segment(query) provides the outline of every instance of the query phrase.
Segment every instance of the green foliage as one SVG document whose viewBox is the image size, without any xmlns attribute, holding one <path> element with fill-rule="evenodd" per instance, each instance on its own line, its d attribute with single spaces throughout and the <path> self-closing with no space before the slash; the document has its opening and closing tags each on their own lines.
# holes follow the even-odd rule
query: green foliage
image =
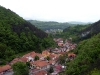
<svg viewBox="0 0 100 75">
<path fill-rule="evenodd" d="M 80 37 L 79 33 L 84 29 L 88 27 L 90 25 L 78 25 L 74 26 L 71 26 L 63 30 L 63 32 L 61 36 L 64 38 L 72 38 L 73 43 L 74 42 L 78 42 L 80 38 Z"/>
<path fill-rule="evenodd" d="M 50 67 L 49 72 L 50 73 L 54 72 L 54 71 L 53 67 Z"/>
<path fill-rule="evenodd" d="M 100 75 L 100 70 L 99 70 L 95 68 L 94 70 L 90 71 L 91 72 L 87 75 Z"/>
<path fill-rule="evenodd" d="M 22 62 L 18 62 L 12 65 L 13 72 L 14 70 L 14 75 L 29 75 L 29 70 L 26 64 Z"/>
<path fill-rule="evenodd" d="M 49 62 L 50 58 L 48 55 L 46 58 Z"/>
<path fill-rule="evenodd" d="M 26 64 L 29 68 L 30 66 L 30 62 L 26 62 Z"/>
<path fill-rule="evenodd" d="M 100 60 L 100 53 L 99 55 L 100 51 L 100 41 L 99 43 L 100 39 L 100 32 L 99 34 L 89 39 L 83 41 L 79 43 L 78 47 L 76 48 L 75 53 L 77 54 L 76 58 L 72 61 L 66 64 L 67 66 L 66 73 L 69 75 L 85 75 L 90 71 L 95 68 L 96 68 L 100 69 L 100 64 L 99 66 Z"/>
<path fill-rule="evenodd" d="M 64 56 L 60 55 L 58 61 L 60 64 L 65 64 L 66 59 L 67 55 L 62 55 Z"/>
<path fill-rule="evenodd" d="M 34 60 L 37 61 L 35 60 L 39 60 L 39 57 L 37 56 L 35 56 Z"/>
</svg>

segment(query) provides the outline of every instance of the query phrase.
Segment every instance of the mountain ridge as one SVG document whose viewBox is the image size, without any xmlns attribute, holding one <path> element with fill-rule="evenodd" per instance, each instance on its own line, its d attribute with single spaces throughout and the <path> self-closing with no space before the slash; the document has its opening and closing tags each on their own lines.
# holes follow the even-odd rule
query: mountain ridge
<svg viewBox="0 0 100 75">
<path fill-rule="evenodd" d="M 74 24 L 70 24 L 66 22 L 62 23 L 61 22 L 49 21 L 43 21 L 31 20 L 26 20 L 29 22 L 34 25 L 40 29 L 44 30 L 45 32 L 45 30 L 56 29 L 62 29 L 66 28 L 71 25 L 74 26 Z"/>
</svg>

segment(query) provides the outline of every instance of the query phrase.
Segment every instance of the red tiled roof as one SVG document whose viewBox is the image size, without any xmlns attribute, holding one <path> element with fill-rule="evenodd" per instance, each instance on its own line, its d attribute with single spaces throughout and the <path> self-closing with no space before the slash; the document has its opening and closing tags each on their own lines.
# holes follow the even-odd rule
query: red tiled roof
<svg viewBox="0 0 100 75">
<path fill-rule="evenodd" d="M 45 66 L 49 64 L 47 61 L 38 60 L 33 62 L 29 63 L 32 64 L 33 64 L 37 66 L 41 67 Z"/>
<path fill-rule="evenodd" d="M 35 72 L 41 69 L 34 69 L 32 70 L 31 71 L 31 72 Z"/>
<path fill-rule="evenodd" d="M 50 54 L 49 56 L 50 58 L 54 58 L 56 56 L 54 54 Z"/>
<path fill-rule="evenodd" d="M 30 53 L 26 54 L 22 57 L 29 57 L 30 55 Z"/>
<path fill-rule="evenodd" d="M 40 71 L 32 75 L 46 75 L 47 73 L 47 71 L 43 70 Z"/>
<path fill-rule="evenodd" d="M 12 68 L 11 67 L 10 65 L 6 65 L 1 67 L 0 68 L 0 72 L 3 72 Z"/>
<path fill-rule="evenodd" d="M 46 51 L 42 51 L 42 55 L 49 55 L 50 54 L 49 51 L 45 50 Z"/>
<path fill-rule="evenodd" d="M 21 61 L 20 58 L 17 58 L 13 59 L 10 63 L 11 65 L 19 61 Z"/>
<path fill-rule="evenodd" d="M 23 57 L 19 59 L 21 60 L 19 61 L 26 62 L 27 62 L 28 58 Z"/>
<path fill-rule="evenodd" d="M 49 60 L 50 65 L 51 64 L 55 63 L 55 61 L 53 60 Z"/>
<path fill-rule="evenodd" d="M 40 58 L 41 57 L 43 57 L 43 55 L 38 53 L 35 54 Z"/>
<path fill-rule="evenodd" d="M 37 54 L 33 51 L 34 52 L 31 52 L 27 54 L 26 54 L 22 57 L 30 57 L 28 56 L 35 57 L 36 55 Z"/>
<path fill-rule="evenodd" d="M 73 53 L 69 53 L 68 56 L 69 57 L 75 57 L 77 55 Z"/>
<path fill-rule="evenodd" d="M 58 54 L 62 54 L 63 55 L 67 53 L 65 52 L 61 52 Z"/>
<path fill-rule="evenodd" d="M 62 69 L 62 66 L 60 65 L 58 65 L 54 67 L 57 69 L 60 70 Z"/>
</svg>

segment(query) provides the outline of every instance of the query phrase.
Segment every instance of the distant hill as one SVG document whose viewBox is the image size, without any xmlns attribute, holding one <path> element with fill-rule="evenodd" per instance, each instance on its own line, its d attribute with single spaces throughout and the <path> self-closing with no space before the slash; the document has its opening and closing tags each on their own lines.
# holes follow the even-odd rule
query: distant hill
<svg viewBox="0 0 100 75">
<path fill-rule="evenodd" d="M 67 23 L 72 24 L 80 24 L 81 25 L 92 24 L 92 22 L 79 22 L 75 21 L 71 21 Z"/>
<path fill-rule="evenodd" d="M 66 22 L 64 23 L 62 23 L 50 21 L 47 22 L 43 21 L 32 20 L 28 20 L 30 23 L 41 29 L 45 31 L 45 30 L 56 29 L 64 29 L 70 26 L 74 26 L 74 24 L 70 24 Z"/>
<path fill-rule="evenodd" d="M 41 52 L 41 50 L 42 50 L 53 45 L 54 42 L 53 41 L 45 32 L 37 28 L 33 25 L 25 20 L 9 9 L 3 8 L 5 7 L 0 6 L 0 62 L 1 60 L 5 61 L 9 61 L 15 57 L 15 55 L 23 52 L 31 51 L 33 50 L 37 52 Z"/>
</svg>

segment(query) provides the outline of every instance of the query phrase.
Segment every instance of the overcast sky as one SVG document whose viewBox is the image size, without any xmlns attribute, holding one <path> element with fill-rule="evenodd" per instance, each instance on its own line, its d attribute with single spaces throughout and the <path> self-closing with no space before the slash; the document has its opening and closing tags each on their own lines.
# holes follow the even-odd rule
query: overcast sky
<svg viewBox="0 0 100 75">
<path fill-rule="evenodd" d="M 25 19 L 41 20 L 44 21 L 52 21 L 63 22 L 74 21 L 89 22 L 94 22 L 99 20 L 100 18 L 100 0 L 0 0 L 0 5 L 10 9 L 15 12 L 19 15 Z"/>
</svg>

